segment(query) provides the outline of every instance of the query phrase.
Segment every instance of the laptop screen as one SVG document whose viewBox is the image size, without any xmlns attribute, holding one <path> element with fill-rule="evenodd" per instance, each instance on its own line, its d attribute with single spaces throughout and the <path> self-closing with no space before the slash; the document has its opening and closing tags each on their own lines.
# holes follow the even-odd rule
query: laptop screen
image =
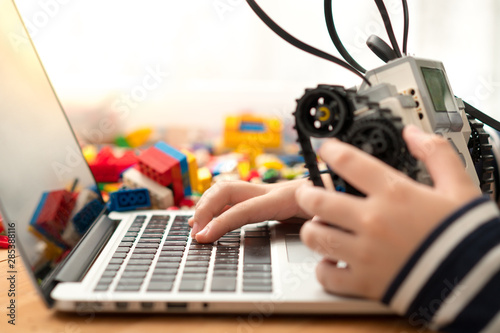
<svg viewBox="0 0 500 333">
<path fill-rule="evenodd" d="M 97 190 L 95 181 L 83 157 L 77 141 L 28 36 L 15 6 L 11 0 L 0 0 L 0 206 L 5 226 L 11 233 L 15 230 L 15 250 L 20 248 L 25 264 L 43 291 L 44 286 L 58 266 L 80 239 L 103 209 L 102 198 Z"/>
</svg>

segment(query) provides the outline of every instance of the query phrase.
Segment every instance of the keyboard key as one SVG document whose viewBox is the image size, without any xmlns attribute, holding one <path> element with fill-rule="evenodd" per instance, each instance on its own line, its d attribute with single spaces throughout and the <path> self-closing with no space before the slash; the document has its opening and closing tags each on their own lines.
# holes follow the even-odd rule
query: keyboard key
<svg viewBox="0 0 500 333">
<path fill-rule="evenodd" d="M 165 246 L 162 248 L 162 252 L 167 251 L 167 252 L 170 251 L 184 251 L 185 247 L 183 246 Z"/>
<path fill-rule="evenodd" d="M 239 248 L 240 246 L 239 240 L 238 242 L 219 241 L 218 242 L 218 246 L 221 246 L 235 248 Z"/>
<path fill-rule="evenodd" d="M 157 243 L 143 243 L 139 242 L 136 246 L 136 250 L 138 248 L 153 248 L 157 249 L 159 246 L 159 244 Z"/>
<path fill-rule="evenodd" d="M 98 283 L 99 284 L 109 284 L 113 281 L 114 277 L 110 277 L 102 276 Z"/>
<path fill-rule="evenodd" d="M 208 267 L 209 265 L 209 261 L 202 261 L 204 262 L 196 261 L 187 261 L 185 264 L 186 267 Z"/>
<path fill-rule="evenodd" d="M 130 251 L 130 247 L 118 247 L 115 252 L 119 252 L 128 253 Z"/>
<path fill-rule="evenodd" d="M 146 276 L 147 272 L 148 271 L 124 271 L 122 275 L 122 278 L 127 277 L 131 277 L 140 278 L 138 277 L 144 278 Z"/>
<path fill-rule="evenodd" d="M 184 268 L 184 273 L 206 273 L 208 268 L 206 267 L 201 267 L 187 266 L 185 267 Z"/>
<path fill-rule="evenodd" d="M 244 264 L 243 268 L 244 272 L 267 272 L 271 272 L 271 265 L 269 264 Z"/>
<path fill-rule="evenodd" d="M 204 290 L 205 281 L 189 280 L 182 280 L 179 289 L 179 291 L 200 292 Z"/>
<path fill-rule="evenodd" d="M 245 285 L 267 285 L 271 286 L 272 284 L 272 279 L 268 278 L 257 279 L 253 279 L 245 278 L 244 276 L 243 283 Z"/>
<path fill-rule="evenodd" d="M 238 259 L 236 258 L 222 258 L 218 257 L 215 259 L 215 263 L 218 264 L 236 264 L 238 263 Z"/>
<path fill-rule="evenodd" d="M 189 250 L 189 255 L 211 255 L 212 251 L 211 249 L 202 250 Z"/>
<path fill-rule="evenodd" d="M 218 264 L 214 265 L 214 270 L 232 270 L 237 271 L 238 267 L 238 265 L 236 264 Z"/>
<path fill-rule="evenodd" d="M 189 256 L 187 257 L 187 261 L 208 261 L 210 260 L 210 256 L 208 255 L 204 255 L 206 256 Z"/>
<path fill-rule="evenodd" d="M 271 272 L 250 272 L 246 271 L 243 275 L 244 278 L 255 279 L 268 279 L 272 278 L 272 276 Z"/>
<path fill-rule="evenodd" d="M 173 282 L 151 282 L 148 286 L 147 291 L 149 292 L 156 291 L 171 291 L 173 286 Z"/>
<path fill-rule="evenodd" d="M 244 264 L 270 264 L 271 262 L 270 247 L 270 243 L 269 239 L 265 238 L 245 238 L 244 243 L 245 247 L 244 252 Z"/>
<path fill-rule="evenodd" d="M 187 235 L 185 236 L 172 236 L 168 235 L 166 239 L 166 241 L 184 241 L 188 239 Z"/>
<path fill-rule="evenodd" d="M 228 292 L 235 291 L 236 289 L 236 279 L 233 277 L 218 276 L 214 276 L 212 281 L 211 290 L 214 291 L 221 291 Z"/>
<path fill-rule="evenodd" d="M 151 265 L 152 261 L 152 259 L 132 259 L 128 261 L 128 265 Z"/>
<path fill-rule="evenodd" d="M 139 285 L 118 285 L 115 290 L 116 291 L 125 291 L 130 292 L 135 291 L 139 291 L 141 286 Z"/>
<path fill-rule="evenodd" d="M 182 256 L 184 252 L 182 251 L 163 251 L 161 252 L 160 253 L 160 257 L 182 257 Z"/>
<path fill-rule="evenodd" d="M 131 259 L 153 259 L 155 256 L 155 254 L 144 254 L 138 253 L 134 253 L 131 255 Z"/>
<path fill-rule="evenodd" d="M 147 272 L 150 266 L 148 265 L 127 265 L 125 269 L 125 271 L 142 271 Z"/>
<path fill-rule="evenodd" d="M 171 241 L 167 239 L 164 244 L 163 248 L 174 246 L 180 246 L 185 247 L 185 246 L 187 243 L 187 241 Z"/>
<path fill-rule="evenodd" d="M 140 286 L 144 281 L 144 279 L 139 277 L 122 277 L 120 280 L 118 285 L 124 285 L 126 284 L 135 285 L 139 284 Z"/>
<path fill-rule="evenodd" d="M 155 267 L 158 268 L 175 268 L 179 267 L 179 263 L 177 262 L 158 262 Z"/>
<path fill-rule="evenodd" d="M 134 254 L 155 254 L 157 250 L 154 248 L 155 249 L 145 248 L 136 248 L 133 253 Z"/>
<path fill-rule="evenodd" d="M 106 266 L 106 271 L 118 271 L 120 269 L 121 265 L 117 264 L 108 264 L 107 268 Z"/>
<path fill-rule="evenodd" d="M 102 277 L 112 277 L 116 276 L 117 272 L 117 270 L 105 270 L 102 275 Z"/>
<path fill-rule="evenodd" d="M 155 275 L 176 275 L 178 271 L 178 268 L 160 268 L 156 267 L 153 273 L 153 277 Z"/>
<path fill-rule="evenodd" d="M 175 257 L 162 256 L 158 258 L 158 263 L 163 262 L 177 262 L 177 263 L 181 261 L 182 257 L 179 256 Z"/>
<path fill-rule="evenodd" d="M 176 276 L 174 275 L 152 275 L 151 280 L 153 282 L 172 282 L 174 281 Z"/>
<path fill-rule="evenodd" d="M 124 261 L 124 259 L 120 258 L 112 258 L 109 262 L 109 264 L 116 264 L 121 265 Z"/>
<path fill-rule="evenodd" d="M 243 285 L 243 291 L 246 292 L 272 292 L 272 286 L 268 285 Z"/>
<path fill-rule="evenodd" d="M 105 284 L 101 285 L 99 283 L 94 289 L 94 291 L 107 291 L 109 288 L 109 284 Z"/>
<path fill-rule="evenodd" d="M 236 277 L 237 275 L 237 271 L 236 269 L 234 270 L 214 270 L 213 274 L 214 278 L 216 276 Z"/>
<path fill-rule="evenodd" d="M 144 244 L 148 243 L 159 244 L 161 243 L 161 239 L 156 239 L 157 238 L 153 239 L 140 239 L 138 243 L 139 244 Z"/>
<path fill-rule="evenodd" d="M 205 273 L 189 273 L 187 272 L 182 275 L 182 280 L 195 280 L 204 281 L 206 278 L 207 274 Z"/>
<path fill-rule="evenodd" d="M 114 253 L 112 258 L 114 259 L 121 258 L 119 259 L 124 259 L 127 255 L 127 253 L 121 252 L 117 253 Z"/>
</svg>

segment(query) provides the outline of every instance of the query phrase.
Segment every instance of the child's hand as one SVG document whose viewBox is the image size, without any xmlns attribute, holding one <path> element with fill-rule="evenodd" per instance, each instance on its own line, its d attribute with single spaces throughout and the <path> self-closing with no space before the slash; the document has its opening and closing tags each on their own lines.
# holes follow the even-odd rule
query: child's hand
<svg viewBox="0 0 500 333">
<path fill-rule="evenodd" d="M 434 183 L 432 187 L 418 183 L 379 160 L 349 145 L 336 140 L 329 141 L 323 145 L 320 151 L 321 158 L 339 175 L 367 196 L 363 198 L 337 192 L 329 192 L 321 188 L 305 186 L 296 191 L 296 198 L 300 207 L 315 218 L 304 225 L 301 231 L 301 240 L 311 248 L 324 255 L 324 260 L 318 264 L 316 273 L 318 279 L 325 289 L 334 293 L 380 299 L 395 276 L 426 236 L 447 216 L 471 200 L 482 194 L 466 173 L 463 164 L 450 144 L 444 139 L 436 135 L 425 134 L 414 126 L 408 126 L 402 133 L 413 156 L 423 161 L 432 177 Z M 347 268 L 338 268 L 336 264 L 338 259 L 347 262 Z"/>
<path fill-rule="evenodd" d="M 197 204 L 195 214 L 189 221 L 189 225 L 193 228 L 192 234 L 200 242 L 213 242 L 229 231 L 236 229 L 246 224 L 268 220 L 283 220 L 296 217 L 305 219 L 309 219 L 312 215 L 305 214 L 296 203 L 295 191 L 308 181 L 304 179 L 300 180 L 269 185 L 253 184 L 241 181 L 227 182 L 219 182 L 206 191 Z"/>
</svg>

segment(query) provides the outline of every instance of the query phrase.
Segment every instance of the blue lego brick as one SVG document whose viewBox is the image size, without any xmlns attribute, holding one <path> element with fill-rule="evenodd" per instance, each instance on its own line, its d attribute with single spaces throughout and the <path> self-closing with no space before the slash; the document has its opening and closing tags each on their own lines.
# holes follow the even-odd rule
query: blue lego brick
<svg viewBox="0 0 500 333">
<path fill-rule="evenodd" d="M 182 176 L 184 192 L 185 197 L 186 196 L 191 196 L 192 194 L 192 192 L 190 180 L 189 173 L 183 173 Z"/>
<path fill-rule="evenodd" d="M 134 210 L 140 208 L 150 208 L 151 204 L 149 192 L 147 189 L 123 189 L 118 191 L 110 193 L 110 197 L 109 208 L 112 211 L 123 211 Z"/>
<path fill-rule="evenodd" d="M 86 232 L 94 220 L 97 218 L 104 207 L 103 203 L 99 199 L 94 199 L 85 205 L 78 213 L 74 215 L 73 219 L 73 223 L 77 232 L 82 235 Z"/>
<path fill-rule="evenodd" d="M 165 143 L 160 141 L 156 145 L 155 143 L 155 148 L 172 157 L 179 161 L 181 168 L 181 173 L 183 174 L 187 172 L 188 172 L 188 163 L 186 155 L 174 148 Z"/>
<path fill-rule="evenodd" d="M 44 206 L 49 193 L 50 192 L 44 192 L 35 211 L 30 223 L 30 225 L 35 226 L 39 216 Z"/>
</svg>

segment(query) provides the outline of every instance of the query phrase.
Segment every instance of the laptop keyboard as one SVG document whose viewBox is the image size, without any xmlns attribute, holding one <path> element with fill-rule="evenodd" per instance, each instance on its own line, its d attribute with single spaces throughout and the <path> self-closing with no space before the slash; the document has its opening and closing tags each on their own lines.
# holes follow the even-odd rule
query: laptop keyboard
<svg viewBox="0 0 500 333">
<path fill-rule="evenodd" d="M 213 244 L 202 244 L 189 237 L 190 229 L 187 221 L 190 216 L 178 215 L 171 221 L 170 215 L 154 215 L 148 220 L 145 215 L 137 216 L 118 246 L 94 290 L 101 292 L 113 290 L 119 292 L 138 292 L 142 290 L 149 292 L 202 292 L 206 291 L 231 293 L 239 290 L 238 278 L 241 273 L 241 292 L 272 292 L 272 277 L 269 230 L 267 224 L 263 224 L 229 232 Z M 239 254 L 243 240 L 243 255 Z M 167 229 L 169 233 L 163 241 Z"/>
</svg>

